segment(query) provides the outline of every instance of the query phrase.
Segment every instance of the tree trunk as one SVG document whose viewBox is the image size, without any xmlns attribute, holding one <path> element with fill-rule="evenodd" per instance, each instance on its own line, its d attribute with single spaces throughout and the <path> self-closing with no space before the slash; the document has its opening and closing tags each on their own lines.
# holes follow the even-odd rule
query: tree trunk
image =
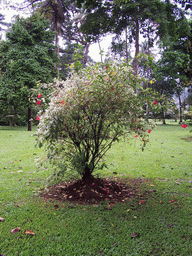
<svg viewBox="0 0 192 256">
<path fill-rule="evenodd" d="M 166 124 L 165 119 L 165 113 L 166 112 L 162 111 L 162 122 L 164 126 Z"/>
<path fill-rule="evenodd" d="M 182 122 L 182 112 L 181 99 L 180 94 L 178 95 L 179 101 L 179 120 L 180 118 L 179 124 L 183 123 Z"/>
<path fill-rule="evenodd" d="M 136 22 L 136 28 L 135 43 L 135 56 L 133 62 L 133 69 L 135 73 L 136 77 L 138 74 L 138 63 L 137 56 L 139 53 L 139 22 L 138 17 L 135 22 Z"/>
<path fill-rule="evenodd" d="M 28 107 L 28 131 L 29 131 L 33 130 L 30 128 L 32 127 L 31 124 L 31 109 L 32 108 Z"/>
<path fill-rule="evenodd" d="M 55 43 L 57 48 L 56 47 L 56 51 L 58 59 L 59 59 L 59 41 L 58 34 L 56 34 L 56 39 Z M 57 78 L 59 78 L 59 66 L 60 65 L 56 64 L 57 74 Z"/>
<path fill-rule="evenodd" d="M 127 27 L 125 31 L 126 43 L 126 62 L 128 65 L 128 46 L 127 39 L 128 41 L 127 34 Z"/>
<path fill-rule="evenodd" d="M 82 180 L 85 181 L 86 181 L 94 179 L 94 176 L 93 178 L 92 173 L 89 167 L 86 167 L 85 170 L 84 175 L 83 173 Z"/>
</svg>

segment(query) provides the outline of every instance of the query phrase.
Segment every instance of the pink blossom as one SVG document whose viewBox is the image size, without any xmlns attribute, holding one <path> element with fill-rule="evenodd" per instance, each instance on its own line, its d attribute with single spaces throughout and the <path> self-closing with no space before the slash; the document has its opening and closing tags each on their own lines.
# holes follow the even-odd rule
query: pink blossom
<svg viewBox="0 0 192 256">
<path fill-rule="evenodd" d="M 149 128 L 148 133 L 151 133 L 153 131 L 150 129 Z"/>
<path fill-rule="evenodd" d="M 41 121 L 40 120 L 39 116 L 38 115 L 35 120 Z"/>
<path fill-rule="evenodd" d="M 42 96 L 42 94 L 40 94 L 39 93 L 38 98 L 41 98 Z"/>
<path fill-rule="evenodd" d="M 37 101 L 37 103 L 35 104 L 40 105 L 41 103 L 41 101 Z"/>
</svg>

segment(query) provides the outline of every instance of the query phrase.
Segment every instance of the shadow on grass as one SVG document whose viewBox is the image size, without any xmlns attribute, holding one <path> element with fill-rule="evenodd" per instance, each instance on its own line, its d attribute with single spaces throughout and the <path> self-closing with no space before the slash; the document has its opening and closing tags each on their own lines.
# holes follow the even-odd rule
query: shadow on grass
<svg viewBox="0 0 192 256">
<path fill-rule="evenodd" d="M 28 127 L 26 126 L 13 126 L 15 127 L 11 126 L 0 126 L 0 132 L 1 130 L 4 131 L 14 131 L 12 132 L 17 131 L 28 131 Z M 37 129 L 37 128 L 35 125 L 33 128 L 32 126 L 32 131 L 36 131 Z"/>
</svg>

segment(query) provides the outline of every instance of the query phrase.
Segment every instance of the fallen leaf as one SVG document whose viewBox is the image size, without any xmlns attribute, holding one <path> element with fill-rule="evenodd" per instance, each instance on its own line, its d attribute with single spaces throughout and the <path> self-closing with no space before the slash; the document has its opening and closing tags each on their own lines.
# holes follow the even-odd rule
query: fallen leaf
<svg viewBox="0 0 192 256">
<path fill-rule="evenodd" d="M 112 208 L 110 205 L 105 207 L 107 208 L 105 209 L 112 210 Z"/>
<path fill-rule="evenodd" d="M 19 232 L 21 230 L 20 227 L 16 227 L 18 228 L 15 228 L 10 231 L 12 234 L 15 233 Z"/>
<path fill-rule="evenodd" d="M 170 224 L 166 226 L 168 227 L 166 228 L 170 228 L 175 224 Z"/>
<path fill-rule="evenodd" d="M 26 230 L 25 229 L 24 234 L 32 235 L 36 235 L 35 234 L 33 231 L 29 230 Z"/>
<path fill-rule="evenodd" d="M 185 238 L 186 241 L 188 241 L 188 238 L 185 236 L 183 235 L 180 237 Z"/>
<path fill-rule="evenodd" d="M 55 210 L 58 210 L 59 208 L 59 206 L 58 205 L 54 205 Z"/>
<path fill-rule="evenodd" d="M 21 206 L 17 204 L 15 204 L 13 205 L 20 208 Z"/>
<path fill-rule="evenodd" d="M 145 200 L 141 200 L 139 203 L 140 205 L 145 203 Z"/>
<path fill-rule="evenodd" d="M 185 129 L 186 127 L 187 129 L 187 125 L 185 124 L 181 125 L 181 127 Z"/>
<path fill-rule="evenodd" d="M 176 183 L 174 184 L 181 185 L 181 183 L 179 182 L 174 182 Z"/>
<path fill-rule="evenodd" d="M 131 238 L 139 237 L 139 234 L 135 233 L 131 233 Z"/>
</svg>

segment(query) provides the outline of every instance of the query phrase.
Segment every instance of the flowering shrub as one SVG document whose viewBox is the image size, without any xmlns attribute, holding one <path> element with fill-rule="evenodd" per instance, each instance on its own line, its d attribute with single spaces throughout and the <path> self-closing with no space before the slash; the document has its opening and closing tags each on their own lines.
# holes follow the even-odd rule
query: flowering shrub
<svg viewBox="0 0 192 256">
<path fill-rule="evenodd" d="M 150 127 L 145 124 L 144 117 L 144 111 L 143 106 L 146 99 L 144 89 L 140 94 L 136 87 L 141 83 L 141 80 L 135 77 L 132 68 L 123 64 L 121 65 L 110 64 L 106 66 L 99 63 L 75 73 L 66 81 L 55 81 L 53 86 L 55 89 L 52 94 L 48 109 L 42 115 L 38 115 L 40 121 L 38 131 L 38 141 L 40 146 L 46 143 L 47 147 L 48 158 L 55 164 L 59 166 L 64 166 L 63 170 L 70 168 L 82 175 L 82 179 L 90 179 L 95 168 L 103 168 L 100 161 L 103 156 L 116 140 L 117 142 L 121 136 L 135 131 L 145 145 L 147 135 Z M 152 100 L 151 105 L 155 102 Z"/>
</svg>

